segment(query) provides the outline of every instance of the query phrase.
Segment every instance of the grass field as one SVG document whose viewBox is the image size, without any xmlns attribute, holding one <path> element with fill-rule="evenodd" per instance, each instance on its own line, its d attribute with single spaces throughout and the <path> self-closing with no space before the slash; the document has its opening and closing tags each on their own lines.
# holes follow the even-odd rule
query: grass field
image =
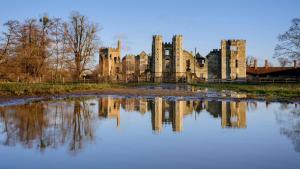
<svg viewBox="0 0 300 169">
<path fill-rule="evenodd" d="M 143 86 L 154 85 L 158 85 L 154 83 L 133 83 L 111 84 L 107 83 L 91 84 L 62 84 L 40 83 L 0 83 L 0 95 L 5 96 L 22 96 L 43 95 L 60 94 L 73 92 L 96 91 L 100 91 L 104 89 L 122 88 L 126 88 L 128 91 L 130 87 Z M 227 90 L 246 93 L 249 98 L 265 97 L 266 98 L 281 98 L 294 100 L 296 99 L 300 99 L 300 84 L 255 84 L 233 83 L 199 83 L 197 84 L 192 84 L 193 86 L 201 88 L 206 88 L 215 90 L 220 91 Z"/>
<path fill-rule="evenodd" d="M 284 98 L 289 98 L 293 99 L 296 98 L 300 98 L 300 84 L 282 84 L 270 83 L 262 84 L 264 83 L 259 84 L 255 84 L 237 83 L 201 83 L 197 84 L 193 84 L 193 86 L 196 86 L 202 88 L 206 88 L 218 90 L 218 91 L 227 90 L 246 93 L 250 97 L 254 97 L 260 95 L 258 96 L 272 97 L 277 98 L 275 97 Z"/>
<path fill-rule="evenodd" d="M 31 84 L 25 83 L 1 83 L 0 86 L 0 94 L 3 95 L 19 96 L 30 95 L 34 95 L 53 94 L 57 94 L 71 92 L 78 91 L 99 90 L 103 89 L 110 88 L 120 87 L 120 85 L 114 84 L 100 83 L 102 84 L 81 84 L 83 83 L 77 84 L 61 84 L 41 83 L 29 83 Z"/>
</svg>

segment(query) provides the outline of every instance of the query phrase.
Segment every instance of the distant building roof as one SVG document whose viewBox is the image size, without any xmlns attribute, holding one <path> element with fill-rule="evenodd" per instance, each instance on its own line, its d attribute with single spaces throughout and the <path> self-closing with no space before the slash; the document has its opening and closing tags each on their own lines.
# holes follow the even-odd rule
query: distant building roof
<svg viewBox="0 0 300 169">
<path fill-rule="evenodd" d="M 276 74 L 287 73 L 292 73 L 299 72 L 300 74 L 300 68 L 288 67 L 247 67 L 247 74 L 258 75 Z"/>
<path fill-rule="evenodd" d="M 196 54 L 196 59 L 205 59 L 205 57 L 204 57 L 199 53 Z"/>
</svg>

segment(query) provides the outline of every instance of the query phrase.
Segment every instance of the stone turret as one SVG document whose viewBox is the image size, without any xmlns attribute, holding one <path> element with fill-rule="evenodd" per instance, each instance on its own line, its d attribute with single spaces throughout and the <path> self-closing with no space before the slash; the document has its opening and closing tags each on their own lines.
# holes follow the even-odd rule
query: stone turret
<svg viewBox="0 0 300 169">
<path fill-rule="evenodd" d="M 121 50 L 121 42 L 122 41 L 118 40 L 117 44 L 117 48 L 120 52 Z"/>
<path fill-rule="evenodd" d="M 172 40 L 173 48 L 173 54 L 175 61 L 174 66 L 175 64 L 175 70 L 174 74 L 176 77 L 176 82 L 178 82 L 179 81 L 181 77 L 185 76 L 185 72 L 184 62 L 183 53 L 183 49 L 182 42 L 183 44 L 183 39 L 182 35 L 175 35 Z"/>
<path fill-rule="evenodd" d="M 153 36 L 152 49 L 152 57 L 154 65 L 152 68 L 152 70 L 154 78 L 154 82 L 161 82 L 162 80 L 162 49 L 163 39 L 161 35 L 155 35 Z"/>
</svg>

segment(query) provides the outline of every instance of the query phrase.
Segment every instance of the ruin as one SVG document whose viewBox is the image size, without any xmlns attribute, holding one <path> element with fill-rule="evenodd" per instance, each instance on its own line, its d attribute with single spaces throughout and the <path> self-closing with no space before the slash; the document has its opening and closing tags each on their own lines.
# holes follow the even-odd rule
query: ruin
<svg viewBox="0 0 300 169">
<path fill-rule="evenodd" d="M 99 51 L 99 73 L 101 80 L 106 81 L 117 81 L 121 79 L 122 79 L 122 72 L 121 53 L 121 42 L 119 39 L 117 46 L 117 48 L 105 47 L 100 48 Z"/>
<path fill-rule="evenodd" d="M 215 49 L 212 51 L 207 55 L 208 61 L 208 76 L 210 80 L 233 81 L 231 80 L 241 81 L 245 81 L 246 79 L 246 41 L 244 40 L 222 40 L 221 43 L 221 49 Z"/>
<path fill-rule="evenodd" d="M 171 42 L 164 42 L 162 35 L 154 35 L 152 39 L 152 53 L 147 55 L 144 51 L 137 55 L 127 55 L 121 59 L 121 43 L 119 40 L 117 48 L 100 48 L 99 53 L 99 60 L 100 78 L 105 81 L 141 82 L 170 83 L 194 83 L 217 80 L 220 81 L 246 81 L 246 40 L 221 40 L 221 49 L 215 49 L 209 53 L 205 58 L 198 53 L 189 52 L 183 48 L 183 35 L 174 35 Z"/>
<path fill-rule="evenodd" d="M 164 43 L 161 35 L 153 35 L 152 48 L 151 71 L 154 82 L 186 82 L 198 79 L 207 80 L 207 64 L 206 59 L 198 54 L 198 59 L 191 53 L 183 49 L 183 39 L 182 35 L 175 35 L 172 39 L 172 43 Z"/>
</svg>

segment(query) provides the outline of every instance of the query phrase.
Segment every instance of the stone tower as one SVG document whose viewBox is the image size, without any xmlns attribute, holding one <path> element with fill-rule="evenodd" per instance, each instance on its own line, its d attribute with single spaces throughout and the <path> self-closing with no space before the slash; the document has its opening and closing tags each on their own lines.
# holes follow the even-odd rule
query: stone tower
<svg viewBox="0 0 300 169">
<path fill-rule="evenodd" d="M 122 75 L 121 68 L 121 58 L 120 60 L 121 52 L 121 41 L 119 40 L 116 48 L 108 47 L 101 47 L 99 50 L 99 75 L 101 76 L 102 80 L 106 81 L 110 80 L 111 81 L 119 81 Z"/>
<path fill-rule="evenodd" d="M 150 64 L 152 77 L 154 82 L 158 83 L 163 82 L 167 83 L 186 82 L 189 80 L 203 80 L 207 79 L 207 63 L 204 61 L 207 60 L 199 55 L 197 58 L 191 53 L 183 49 L 183 35 L 174 35 L 171 42 L 163 42 L 162 36 L 158 35 L 154 35 L 152 43 L 152 57 Z M 191 71 L 193 68 L 193 72 Z"/>
<path fill-rule="evenodd" d="M 122 41 L 118 40 L 117 45 L 117 49 L 121 54 L 121 42 Z"/>
<path fill-rule="evenodd" d="M 237 80 L 235 79 L 241 80 L 245 80 L 246 78 L 246 41 L 244 40 L 222 40 L 221 43 L 221 79 L 224 80 Z"/>
<path fill-rule="evenodd" d="M 172 37 L 173 50 L 174 64 L 175 70 L 173 70 L 176 77 L 176 82 L 178 82 L 181 77 L 185 76 L 185 69 L 184 65 L 183 50 L 182 43 L 183 39 L 182 35 L 176 35 Z"/>
<path fill-rule="evenodd" d="M 155 35 L 153 36 L 152 47 L 152 57 L 154 65 L 152 68 L 152 70 L 154 78 L 154 82 L 162 82 L 162 71 L 163 73 L 162 66 L 162 60 L 163 62 L 162 55 L 162 46 L 163 40 L 161 35 Z"/>
</svg>

